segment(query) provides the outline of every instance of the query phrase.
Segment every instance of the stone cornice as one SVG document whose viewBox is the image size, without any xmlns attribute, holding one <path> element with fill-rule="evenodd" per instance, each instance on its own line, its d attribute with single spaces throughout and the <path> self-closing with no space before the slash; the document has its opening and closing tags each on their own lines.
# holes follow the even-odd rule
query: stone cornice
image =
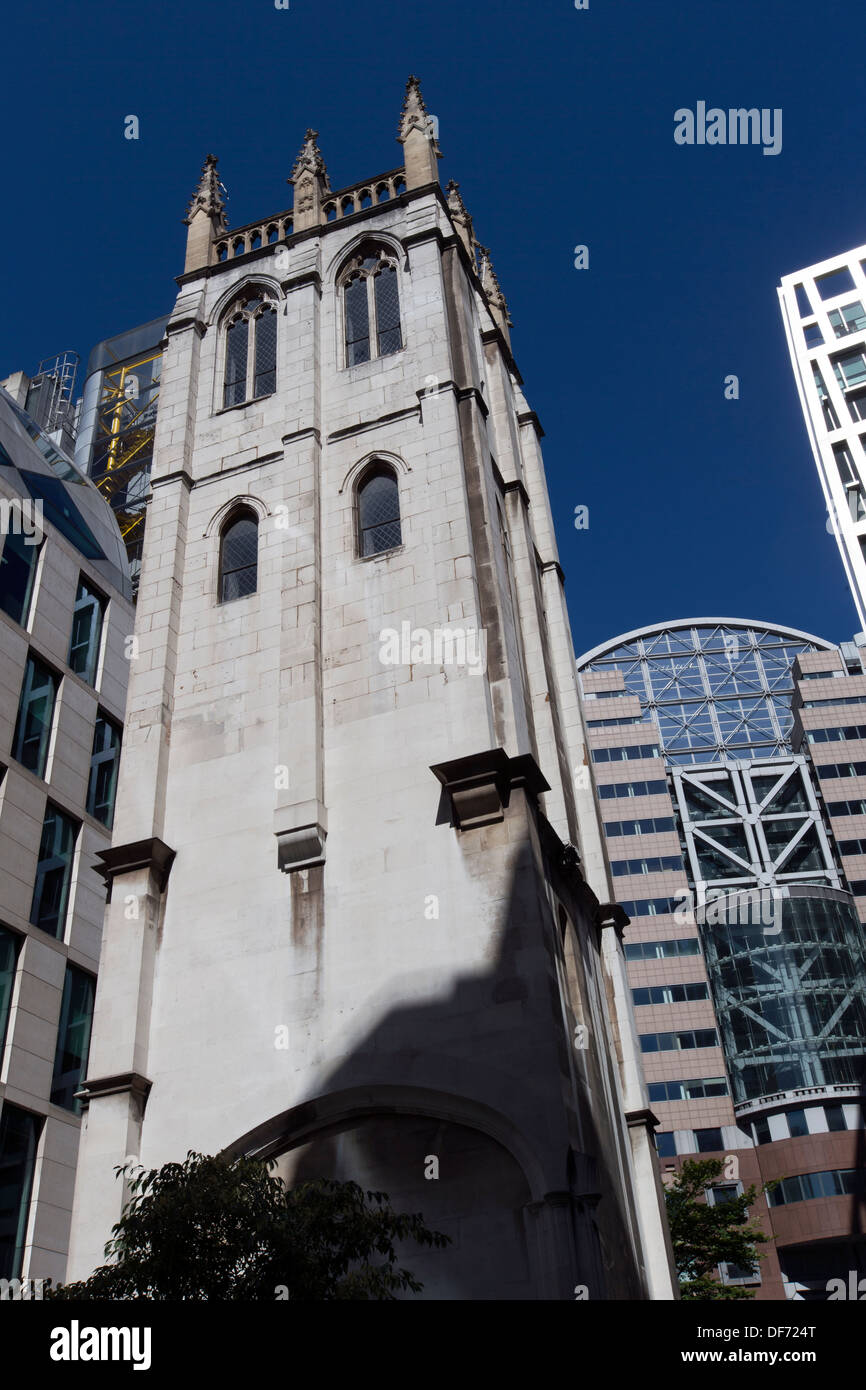
<svg viewBox="0 0 866 1390">
<path fill-rule="evenodd" d="M 96 867 L 96 871 L 108 882 L 121 875 L 146 869 L 154 873 L 158 880 L 160 892 L 164 892 L 176 853 L 158 837 L 119 845 L 112 845 L 109 849 L 97 852 L 97 858 L 102 861 L 102 867 Z"/>
<path fill-rule="evenodd" d="M 420 418 L 420 406 L 414 406 L 407 409 L 389 413 L 373 420 L 364 421 L 357 424 L 345 427 L 328 435 L 327 442 L 331 443 L 352 437 L 357 434 L 388 425 L 400 420 L 412 417 Z"/>
<path fill-rule="evenodd" d="M 440 782 L 450 811 L 452 826 L 464 831 L 502 820 L 513 788 L 522 787 L 533 801 L 550 787 L 531 754 L 509 757 L 502 748 L 484 750 L 476 754 L 431 766 L 431 770 Z"/>
<path fill-rule="evenodd" d="M 85 1080 L 80 1091 L 75 1094 L 86 1102 L 98 1097 L 126 1093 L 131 1093 L 137 1096 L 142 1102 L 146 1101 L 152 1087 L 152 1081 L 138 1072 L 127 1072 L 105 1077 Z"/>
</svg>

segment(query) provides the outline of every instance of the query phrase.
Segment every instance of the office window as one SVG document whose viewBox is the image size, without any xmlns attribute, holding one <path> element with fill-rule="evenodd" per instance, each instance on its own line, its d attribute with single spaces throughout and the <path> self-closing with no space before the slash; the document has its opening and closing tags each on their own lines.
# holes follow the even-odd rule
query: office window
<svg viewBox="0 0 866 1390">
<path fill-rule="evenodd" d="M 27 622 L 40 549 L 40 545 L 28 541 L 28 536 L 10 531 L 6 537 L 0 557 L 0 609 L 21 626 L 26 626 Z"/>
<path fill-rule="evenodd" d="M 715 1152 L 723 1149 L 722 1134 L 721 1127 L 697 1129 L 693 1131 L 698 1152 Z"/>
<path fill-rule="evenodd" d="M 95 980 L 89 975 L 73 966 L 67 966 L 62 1001 L 55 1056 L 51 1095 L 51 1102 L 79 1114 L 82 1103 L 74 1097 L 83 1080 L 88 1057 L 95 992 Z"/>
<path fill-rule="evenodd" d="M 120 728 L 111 720 L 100 712 L 95 723 L 87 801 L 87 811 L 108 828 L 112 826 L 121 744 Z"/>
<path fill-rule="evenodd" d="M 693 1079 L 652 1083 L 648 1083 L 648 1099 L 653 1102 L 689 1100 L 728 1095 L 727 1083 L 724 1078 L 711 1078 L 707 1079 Z M 720 1134 L 718 1130 L 713 1132 Z"/>
<path fill-rule="evenodd" d="M 39 1117 L 3 1101 L 0 1113 L 0 1278 L 12 1279 L 20 1276 L 27 1229 L 31 1193 L 40 1126 Z"/>
<path fill-rule="evenodd" d="M 852 763 L 826 765 L 817 767 L 818 774 L 821 779 L 829 779 L 860 776 L 866 776 L 866 762 L 850 762 Z"/>
<path fill-rule="evenodd" d="M 634 716 L 602 719 L 591 719 L 587 720 L 587 727 L 592 728 L 623 726 L 628 726 L 645 723 L 645 716 L 641 715 Z"/>
<path fill-rule="evenodd" d="M 629 917 L 652 916 L 669 914 L 675 912 L 682 904 L 682 899 L 666 897 L 646 900 L 622 900 L 621 905 Z"/>
<path fill-rule="evenodd" d="M 866 421 L 866 391 L 860 390 L 851 393 L 847 398 L 851 418 L 856 422 Z"/>
<path fill-rule="evenodd" d="M 626 961 L 645 960 L 681 956 L 700 955 L 700 944 L 696 937 L 688 938 L 626 943 L 624 949 Z"/>
<path fill-rule="evenodd" d="M 785 1178 L 774 1189 L 767 1193 L 768 1204 L 772 1207 L 786 1205 L 822 1197 L 863 1195 L 866 1190 L 866 1175 L 862 1169 L 830 1170 L 803 1174 Z"/>
<path fill-rule="evenodd" d="M 841 338 L 853 332 L 866 330 L 866 314 L 861 303 L 857 300 L 847 305 L 829 311 L 828 318 L 837 338 Z"/>
<path fill-rule="evenodd" d="M 816 278 L 815 283 L 822 300 L 833 298 L 855 288 L 854 280 L 847 265 Z"/>
<path fill-rule="evenodd" d="M 106 601 L 82 575 L 79 580 L 74 609 L 68 663 L 71 669 L 90 685 L 95 685 Z"/>
<path fill-rule="evenodd" d="M 768 1119 L 762 1118 L 753 1122 L 753 1133 L 756 1144 L 759 1145 L 772 1142 Z"/>
<path fill-rule="evenodd" d="M 606 822 L 604 827 L 608 836 L 612 837 L 670 832 L 675 830 L 675 820 L 671 817 L 656 817 L 642 819 L 612 822 Z"/>
<path fill-rule="evenodd" d="M 688 1002 L 708 999 L 708 985 L 702 982 L 650 986 L 631 989 L 634 1006 L 644 1006 Z"/>
<path fill-rule="evenodd" d="M 249 509 L 234 513 L 222 530 L 220 544 L 220 563 L 219 588 L 220 602 L 224 603 L 256 593 L 257 584 L 258 519 Z"/>
<path fill-rule="evenodd" d="M 866 737 L 866 725 L 852 725 L 854 726 L 831 727 L 814 729 L 807 732 L 807 740 L 811 743 L 856 740 Z"/>
<path fill-rule="evenodd" d="M 643 1053 L 677 1050 L 689 1050 L 719 1045 L 716 1029 L 701 1029 L 670 1032 L 662 1032 L 639 1034 L 641 1049 Z"/>
<path fill-rule="evenodd" d="M 841 801 L 827 803 L 827 808 L 831 817 L 840 816 L 853 816 L 866 814 L 866 800 L 860 799 Z"/>
<path fill-rule="evenodd" d="M 657 856 L 641 859 L 617 860 L 611 861 L 612 876 L 621 876 L 644 875 L 669 871 L 677 871 L 683 869 L 683 862 L 680 855 L 673 856 Z"/>
<path fill-rule="evenodd" d="M 817 708 L 829 706 L 849 705 L 866 703 L 866 695 L 856 695 L 858 696 L 838 697 L 831 697 L 813 700 L 806 700 L 802 703 L 804 708 Z"/>
<path fill-rule="evenodd" d="M 657 794 L 664 794 L 667 790 L 667 783 L 663 780 L 645 780 L 640 781 L 602 785 L 598 788 L 600 799 L 615 799 Z"/>
<path fill-rule="evenodd" d="M 5 1041 L 17 966 L 17 961 L 21 938 L 4 927 L 0 926 L 0 1061 Z"/>
<path fill-rule="evenodd" d="M 402 540 L 398 483 L 394 471 L 384 465 L 376 465 L 373 469 L 366 472 L 358 486 L 357 499 L 359 534 L 359 553 L 362 557 L 380 553 L 400 545 Z"/>
<path fill-rule="evenodd" d="M 672 1157 L 676 1156 L 675 1136 L 673 1132 L 661 1131 L 655 1131 L 655 1137 L 657 1153 L 661 1157 Z"/>
<path fill-rule="evenodd" d="M 848 1128 L 843 1104 L 826 1104 L 824 1107 L 825 1118 L 830 1132 L 846 1131 Z"/>
<path fill-rule="evenodd" d="M 708 1206 L 721 1206 L 729 1203 L 741 1195 L 741 1190 L 739 1182 L 718 1184 L 705 1190 L 705 1199 Z"/>
<path fill-rule="evenodd" d="M 821 403 L 826 427 L 829 431 L 839 428 L 839 421 L 830 399 L 821 372 L 813 362 L 812 367 L 815 384 Z"/>
<path fill-rule="evenodd" d="M 59 677 L 38 658 L 31 653 L 26 663 L 12 748 L 12 756 L 25 767 L 40 777 L 44 775 Z"/>
<path fill-rule="evenodd" d="M 787 1112 L 786 1116 L 788 1125 L 789 1133 L 791 1137 L 800 1137 L 809 1133 L 805 1110 L 803 1109 L 796 1109 Z"/>
<path fill-rule="evenodd" d="M 655 745 L 630 745 L 626 746 L 594 749 L 592 753 L 592 760 L 599 763 L 660 757 L 659 747 Z"/>
<path fill-rule="evenodd" d="M 78 827 L 76 822 L 48 802 L 43 825 L 30 918 L 30 923 L 61 939 L 64 932 L 71 880 L 75 845 Z"/>
<path fill-rule="evenodd" d="M 804 325 L 803 329 L 804 337 L 807 348 L 811 348 L 823 345 L 824 340 L 822 330 L 816 322 L 812 324 Z"/>
</svg>

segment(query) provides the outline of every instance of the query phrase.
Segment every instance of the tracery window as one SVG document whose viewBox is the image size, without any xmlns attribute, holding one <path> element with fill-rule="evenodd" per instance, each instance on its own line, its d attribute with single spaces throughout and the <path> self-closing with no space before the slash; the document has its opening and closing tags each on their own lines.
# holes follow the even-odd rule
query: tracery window
<svg viewBox="0 0 866 1390">
<path fill-rule="evenodd" d="M 268 396 L 276 390 L 277 314 L 275 305 L 260 287 L 252 287 L 235 305 L 226 322 L 223 408 Z"/>
<path fill-rule="evenodd" d="M 346 366 L 353 366 L 400 351 L 403 346 L 400 311 L 397 263 L 395 255 L 383 248 L 364 248 L 350 260 L 340 276 L 339 285 L 344 303 Z"/>
</svg>

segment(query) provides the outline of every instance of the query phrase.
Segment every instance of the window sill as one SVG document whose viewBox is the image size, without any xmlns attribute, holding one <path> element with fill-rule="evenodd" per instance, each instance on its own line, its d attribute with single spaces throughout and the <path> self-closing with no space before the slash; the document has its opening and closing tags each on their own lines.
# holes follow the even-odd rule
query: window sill
<svg viewBox="0 0 866 1390">
<path fill-rule="evenodd" d="M 358 561 L 364 563 L 391 558 L 405 551 L 406 547 L 404 542 L 399 545 L 383 551 L 364 556 L 355 556 Z"/>
<path fill-rule="evenodd" d="M 228 406 L 219 407 L 213 413 L 215 417 L 233 411 L 242 410 L 267 400 L 272 396 L 276 394 L 275 390 L 264 395 Z"/>
<path fill-rule="evenodd" d="M 374 357 L 364 362 L 353 364 L 344 363 L 340 369 L 343 372 L 351 372 L 365 374 L 372 375 L 374 371 L 382 369 L 382 365 L 400 356 L 406 349 L 405 344 L 401 348 L 391 353 Z"/>
</svg>

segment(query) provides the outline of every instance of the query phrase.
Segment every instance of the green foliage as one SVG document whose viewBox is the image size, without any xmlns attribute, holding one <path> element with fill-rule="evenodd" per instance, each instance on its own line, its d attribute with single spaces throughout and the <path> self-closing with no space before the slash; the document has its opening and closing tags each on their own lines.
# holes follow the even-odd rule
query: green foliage
<svg viewBox="0 0 866 1390">
<path fill-rule="evenodd" d="M 716 1278 L 716 1266 L 725 1261 L 749 1268 L 765 1256 L 757 1253 L 755 1246 L 768 1240 L 756 1224 L 747 1224 L 749 1207 L 755 1201 L 756 1188 L 752 1185 L 738 1197 L 719 1205 L 711 1206 L 701 1199 L 706 1189 L 715 1187 L 723 1172 L 723 1161 L 719 1159 L 687 1160 L 665 1193 L 667 1212 L 678 1273 L 681 1299 L 688 1300 L 749 1299 L 754 1297 L 754 1290 L 742 1286 L 724 1285 Z"/>
<path fill-rule="evenodd" d="M 183 1164 L 172 1163 L 151 1171 L 138 1170 L 129 1181 L 130 1197 L 104 1251 L 108 1261 L 83 1282 L 64 1285 L 48 1293 L 51 1299 L 273 1301 L 281 1285 L 292 1302 L 331 1300 L 391 1300 L 404 1291 L 420 1292 L 422 1285 L 398 1263 L 394 1243 L 411 1239 L 420 1245 L 443 1247 L 451 1242 L 447 1236 L 427 1229 L 421 1216 L 392 1212 L 386 1194 L 363 1191 L 356 1183 L 325 1180 L 304 1183 L 290 1190 L 257 1159 L 202 1155 L 191 1151 Z"/>
</svg>

